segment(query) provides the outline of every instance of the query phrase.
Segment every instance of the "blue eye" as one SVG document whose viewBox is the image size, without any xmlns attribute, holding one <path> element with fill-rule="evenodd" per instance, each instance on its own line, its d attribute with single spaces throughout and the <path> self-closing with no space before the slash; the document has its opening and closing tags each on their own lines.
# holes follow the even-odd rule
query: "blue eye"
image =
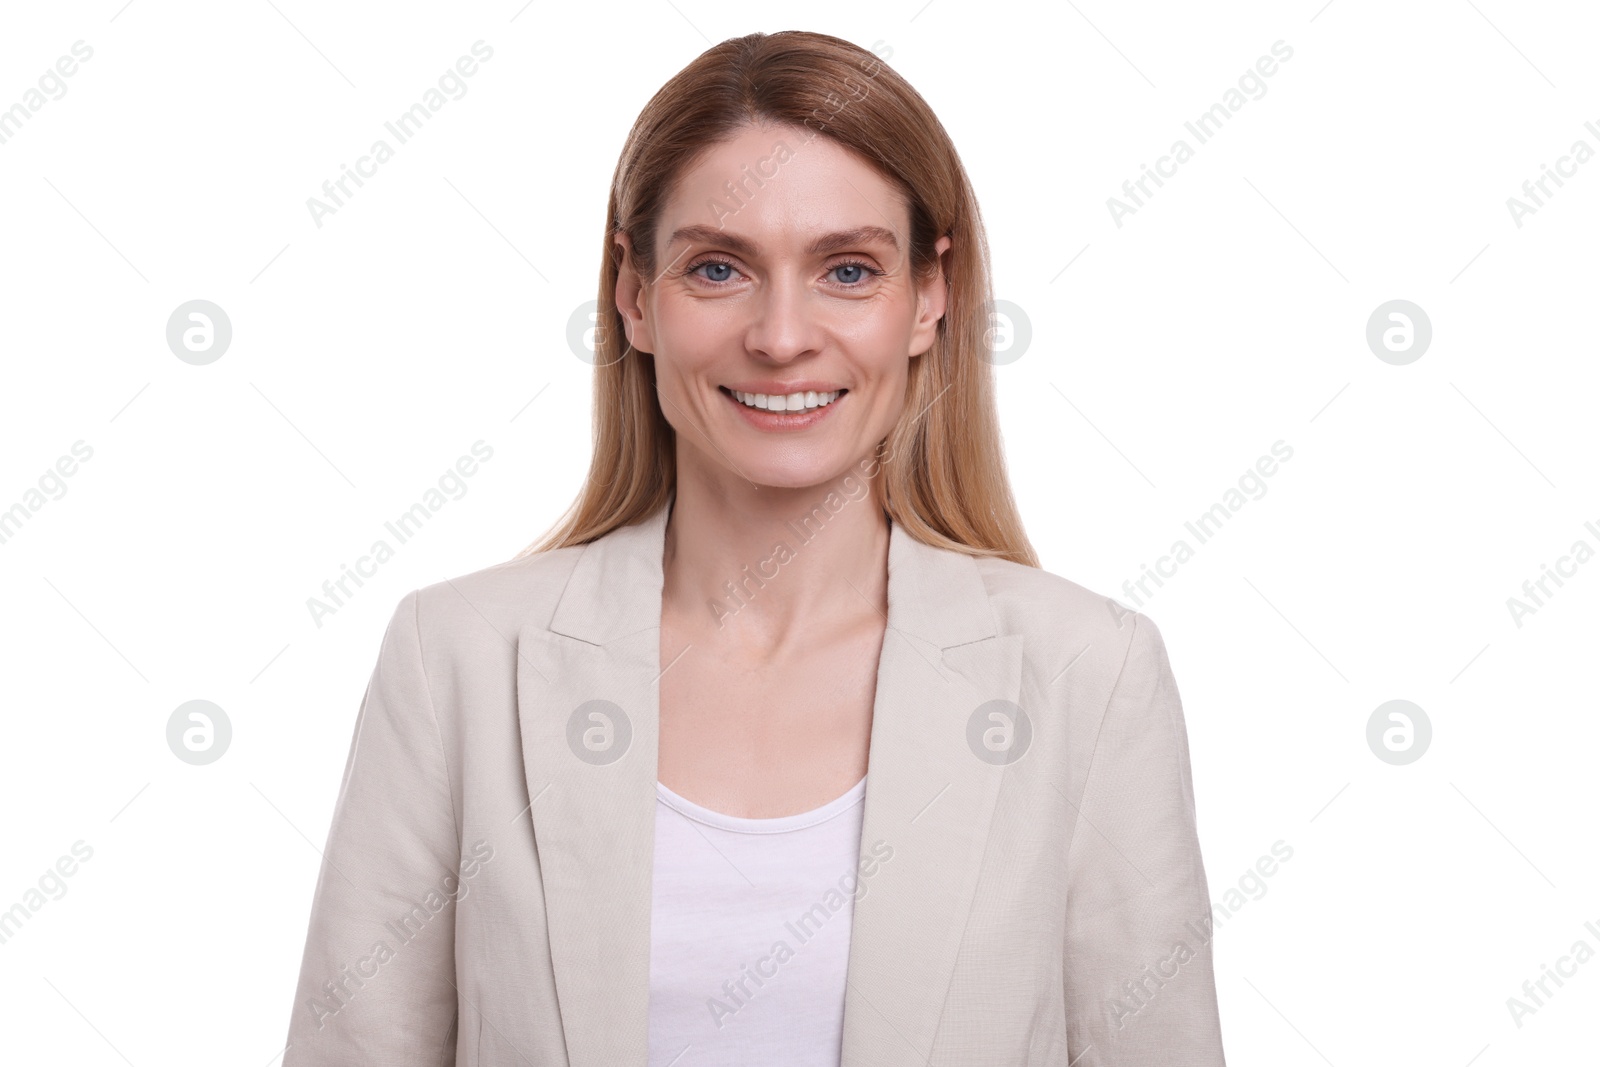
<svg viewBox="0 0 1600 1067">
<path fill-rule="evenodd" d="M 715 257 L 707 257 L 694 262 L 682 269 L 684 275 L 699 275 L 709 287 L 721 287 L 730 284 L 732 275 L 738 268 L 730 261 Z M 828 273 L 834 276 L 834 284 L 842 288 L 866 288 L 864 284 L 869 276 L 881 276 L 887 273 L 859 259 L 837 263 L 828 269 Z M 849 277 L 840 277 L 838 272 L 849 272 Z M 704 268 L 708 273 L 701 273 Z"/>
<path fill-rule="evenodd" d="M 867 288 L 866 282 L 872 277 L 882 277 L 887 272 L 874 267 L 870 263 L 859 260 L 851 260 L 836 264 L 828 270 L 835 275 L 835 282 L 846 288 Z M 839 277 L 837 272 L 853 272 L 849 279 Z"/>
<path fill-rule="evenodd" d="M 731 274 L 736 268 L 730 261 L 713 256 L 707 256 L 691 263 L 682 269 L 682 274 L 686 276 L 700 276 L 705 284 L 711 287 L 719 287 L 727 285 L 731 278 Z M 700 273 L 702 268 L 710 268 L 722 272 L 714 278 Z"/>
</svg>

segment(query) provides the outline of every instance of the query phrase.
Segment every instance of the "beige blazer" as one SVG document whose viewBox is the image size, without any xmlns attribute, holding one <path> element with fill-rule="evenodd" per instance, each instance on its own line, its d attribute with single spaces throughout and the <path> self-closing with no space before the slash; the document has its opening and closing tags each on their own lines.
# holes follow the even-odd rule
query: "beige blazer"
<svg viewBox="0 0 1600 1067">
<path fill-rule="evenodd" d="M 1210 903 L 1197 837 L 1185 723 L 1162 638 L 1152 620 L 1047 571 L 924 545 L 893 524 L 888 559 L 888 620 L 877 680 L 843 1023 L 841 1066 L 1220 1067 L 1224 1064 L 1210 950 Z M 495 1065 L 646 1067 L 664 531 L 669 507 L 591 543 L 523 558 L 406 594 L 393 616 L 358 716 L 312 905 L 283 1067 Z M 674 1067 L 697 1062 L 690 1047 Z"/>
</svg>

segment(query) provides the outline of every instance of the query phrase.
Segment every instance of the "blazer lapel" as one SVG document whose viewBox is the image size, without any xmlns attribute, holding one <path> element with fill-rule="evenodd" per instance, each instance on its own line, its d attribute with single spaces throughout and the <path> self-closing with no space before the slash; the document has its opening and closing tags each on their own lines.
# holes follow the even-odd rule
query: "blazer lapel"
<svg viewBox="0 0 1600 1067">
<path fill-rule="evenodd" d="M 660 613 L 666 506 L 645 522 L 621 528 L 585 546 L 548 623 L 531 618 L 520 633 L 517 694 L 525 769 L 544 895 L 551 959 L 569 1062 L 577 1067 L 645 1066 L 648 1050 L 649 941 L 657 764 Z"/>
<path fill-rule="evenodd" d="M 890 534 L 888 624 L 878 673 L 861 844 L 861 882 L 854 911 L 842 1047 L 841 1067 L 907 1067 L 928 1063 L 975 888 L 1004 767 L 979 758 L 970 743 L 975 715 L 985 729 L 993 723 L 978 709 L 992 700 L 1017 701 L 1021 674 L 1022 637 L 999 634 L 981 577 L 971 556 L 923 544 L 895 524 Z"/>
<path fill-rule="evenodd" d="M 583 549 L 550 619 L 530 618 L 519 632 L 517 694 L 524 762 L 545 899 L 551 958 L 567 1050 L 573 1065 L 638 1065 L 647 1061 L 651 898 L 658 749 L 661 603 L 664 537 L 670 501 L 649 518 L 596 540 Z M 1004 767 L 978 757 L 969 743 L 969 726 L 978 707 L 994 699 L 1018 700 L 1022 638 L 998 633 L 975 561 L 963 554 L 924 545 L 894 523 L 890 538 L 888 626 L 878 669 L 862 835 L 860 889 L 854 910 L 843 1033 L 842 1067 L 925 1063 L 933 1042 L 973 894 Z"/>
</svg>

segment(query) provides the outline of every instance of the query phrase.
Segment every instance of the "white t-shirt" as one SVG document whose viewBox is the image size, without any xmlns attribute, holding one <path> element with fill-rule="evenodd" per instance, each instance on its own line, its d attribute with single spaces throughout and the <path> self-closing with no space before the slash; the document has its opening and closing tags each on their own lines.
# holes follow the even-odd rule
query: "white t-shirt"
<svg viewBox="0 0 1600 1067">
<path fill-rule="evenodd" d="M 866 778 L 845 794 L 808 813 L 757 820 L 724 815 L 690 802 L 658 782 L 653 873 L 649 1018 L 649 1067 L 839 1067 L 846 977 L 857 876 Z"/>
</svg>

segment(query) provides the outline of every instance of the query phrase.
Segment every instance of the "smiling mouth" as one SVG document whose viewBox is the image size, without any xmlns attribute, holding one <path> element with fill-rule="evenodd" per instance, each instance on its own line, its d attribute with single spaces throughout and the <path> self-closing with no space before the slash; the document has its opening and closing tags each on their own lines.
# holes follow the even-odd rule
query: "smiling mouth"
<svg viewBox="0 0 1600 1067">
<path fill-rule="evenodd" d="M 827 406 L 847 393 L 847 389 L 825 392 L 806 391 L 783 395 L 773 395 L 733 391 L 725 386 L 718 386 L 719 391 L 751 409 L 765 411 L 775 414 L 803 414 L 816 411 Z"/>
</svg>

